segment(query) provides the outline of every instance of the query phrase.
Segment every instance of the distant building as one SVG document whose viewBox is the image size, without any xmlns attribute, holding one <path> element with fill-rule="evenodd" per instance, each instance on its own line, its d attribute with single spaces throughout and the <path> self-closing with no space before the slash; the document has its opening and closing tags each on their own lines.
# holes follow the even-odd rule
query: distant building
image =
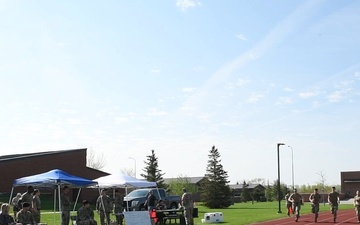
<svg viewBox="0 0 360 225">
<path fill-rule="evenodd" d="M 341 172 L 341 193 L 343 193 L 344 194 L 346 198 L 355 196 L 357 190 L 360 190 L 360 171 L 344 171 L 346 172 Z"/>
<path fill-rule="evenodd" d="M 202 183 L 208 179 L 204 176 L 200 177 L 183 177 L 186 178 L 189 182 L 189 183 L 196 186 L 198 191 L 199 192 L 193 193 L 192 192 L 194 200 L 195 201 L 197 202 L 201 200 L 201 189 Z M 165 178 L 163 179 L 165 184 L 169 184 L 173 181 L 177 181 L 179 178 Z"/>
<path fill-rule="evenodd" d="M 92 180 L 102 176 L 108 175 L 108 173 L 98 170 L 90 168 L 86 166 L 86 157 L 87 151 L 86 147 L 81 149 L 50 151 L 33 153 L 6 155 L 0 157 L 0 172 L 2 170 L 0 182 L 0 193 L 10 193 L 12 186 L 14 180 L 19 178 L 33 175 L 46 172 L 55 169 L 60 169 L 70 174 Z M 89 200 L 94 197 L 95 198 L 98 196 L 90 196 L 88 195 L 94 191 L 82 191 L 82 195 L 87 197 Z M 26 187 L 17 187 L 13 192 L 21 192 L 25 191 Z M 95 192 L 95 195 L 99 194 Z"/>
<path fill-rule="evenodd" d="M 245 186 L 246 191 L 250 194 L 255 193 L 257 194 L 253 195 L 254 201 L 265 201 L 265 189 L 266 189 L 263 185 L 259 184 L 252 184 L 250 183 Z M 241 199 L 241 193 L 243 192 L 244 188 L 243 189 L 243 184 L 230 184 L 229 186 L 232 192 L 234 200 L 234 202 L 240 202 L 245 200 L 243 199 Z"/>
</svg>

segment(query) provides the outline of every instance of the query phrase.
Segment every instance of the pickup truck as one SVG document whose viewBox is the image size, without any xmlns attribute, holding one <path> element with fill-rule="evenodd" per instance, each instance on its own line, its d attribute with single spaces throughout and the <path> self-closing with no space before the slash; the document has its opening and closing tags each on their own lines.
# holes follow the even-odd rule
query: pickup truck
<svg viewBox="0 0 360 225">
<path fill-rule="evenodd" d="M 178 206 L 181 200 L 181 196 L 168 196 L 166 192 L 163 188 L 147 188 L 143 189 L 138 189 L 134 190 L 124 197 L 123 207 L 127 210 L 127 208 L 131 211 L 139 211 L 146 210 L 145 206 L 144 206 L 146 199 L 147 201 L 147 196 L 150 190 L 152 190 L 154 195 L 155 195 L 157 201 L 161 199 L 166 204 L 167 208 L 178 208 Z"/>
</svg>

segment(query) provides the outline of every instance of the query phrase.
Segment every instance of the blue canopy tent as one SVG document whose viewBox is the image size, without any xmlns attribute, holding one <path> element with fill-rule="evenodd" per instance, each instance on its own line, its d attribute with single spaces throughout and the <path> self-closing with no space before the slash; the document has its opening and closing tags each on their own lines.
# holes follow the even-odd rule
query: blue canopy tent
<svg viewBox="0 0 360 225">
<path fill-rule="evenodd" d="M 53 170 L 40 174 L 19 178 L 14 180 L 9 202 L 11 201 L 13 193 L 14 187 L 21 186 L 28 186 L 30 185 L 36 187 L 46 187 L 54 189 L 54 213 L 56 208 L 56 190 L 58 190 L 59 207 L 59 211 L 62 211 L 61 207 L 61 203 L 60 192 L 61 186 L 65 186 L 74 187 L 80 188 L 78 195 L 79 196 L 82 187 L 85 187 L 97 185 L 97 182 L 69 174 L 63 171 L 58 169 Z M 61 219 L 61 213 L 60 216 Z"/>
</svg>

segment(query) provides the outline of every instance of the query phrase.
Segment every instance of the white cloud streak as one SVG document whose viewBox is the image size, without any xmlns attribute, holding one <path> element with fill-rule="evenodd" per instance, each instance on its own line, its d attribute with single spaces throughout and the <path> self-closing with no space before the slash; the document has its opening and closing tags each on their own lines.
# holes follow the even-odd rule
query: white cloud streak
<svg viewBox="0 0 360 225">
<path fill-rule="evenodd" d="M 201 6 L 201 3 L 199 1 L 193 0 L 177 0 L 176 5 L 178 7 L 182 9 L 182 10 L 186 10 L 190 8 L 195 8 L 193 7 Z"/>
</svg>

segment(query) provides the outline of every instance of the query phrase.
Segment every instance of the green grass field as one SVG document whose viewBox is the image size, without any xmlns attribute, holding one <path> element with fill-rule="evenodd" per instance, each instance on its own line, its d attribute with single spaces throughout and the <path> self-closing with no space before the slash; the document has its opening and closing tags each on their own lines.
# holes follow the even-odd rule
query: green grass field
<svg viewBox="0 0 360 225">
<path fill-rule="evenodd" d="M 202 224 L 200 219 L 204 218 L 204 213 L 211 212 L 222 212 L 224 216 L 224 224 L 229 225 L 243 225 L 248 224 L 280 218 L 286 217 L 286 213 L 285 202 L 281 205 L 283 213 L 279 214 L 277 213 L 278 209 L 278 202 L 264 202 L 256 203 L 252 204 L 251 202 L 247 203 L 237 203 L 226 209 L 209 209 L 205 207 L 198 204 L 199 217 L 195 219 L 195 224 L 198 225 Z M 55 214 L 51 211 L 47 210 L 42 212 L 42 222 L 46 223 L 49 225 L 60 225 L 60 217 L 58 213 Z M 301 213 L 306 214 L 310 213 L 311 208 L 309 203 L 305 203 L 305 204 L 302 208 Z M 340 210 L 347 209 L 353 209 L 353 206 L 350 204 L 343 204 L 339 206 Z M 320 211 L 329 211 L 329 205 L 320 205 Z M 99 223 L 99 216 L 95 212 L 95 218 Z M 111 219 L 115 221 L 115 217 L 112 214 Z M 71 215 L 75 215 L 74 211 Z"/>
</svg>

